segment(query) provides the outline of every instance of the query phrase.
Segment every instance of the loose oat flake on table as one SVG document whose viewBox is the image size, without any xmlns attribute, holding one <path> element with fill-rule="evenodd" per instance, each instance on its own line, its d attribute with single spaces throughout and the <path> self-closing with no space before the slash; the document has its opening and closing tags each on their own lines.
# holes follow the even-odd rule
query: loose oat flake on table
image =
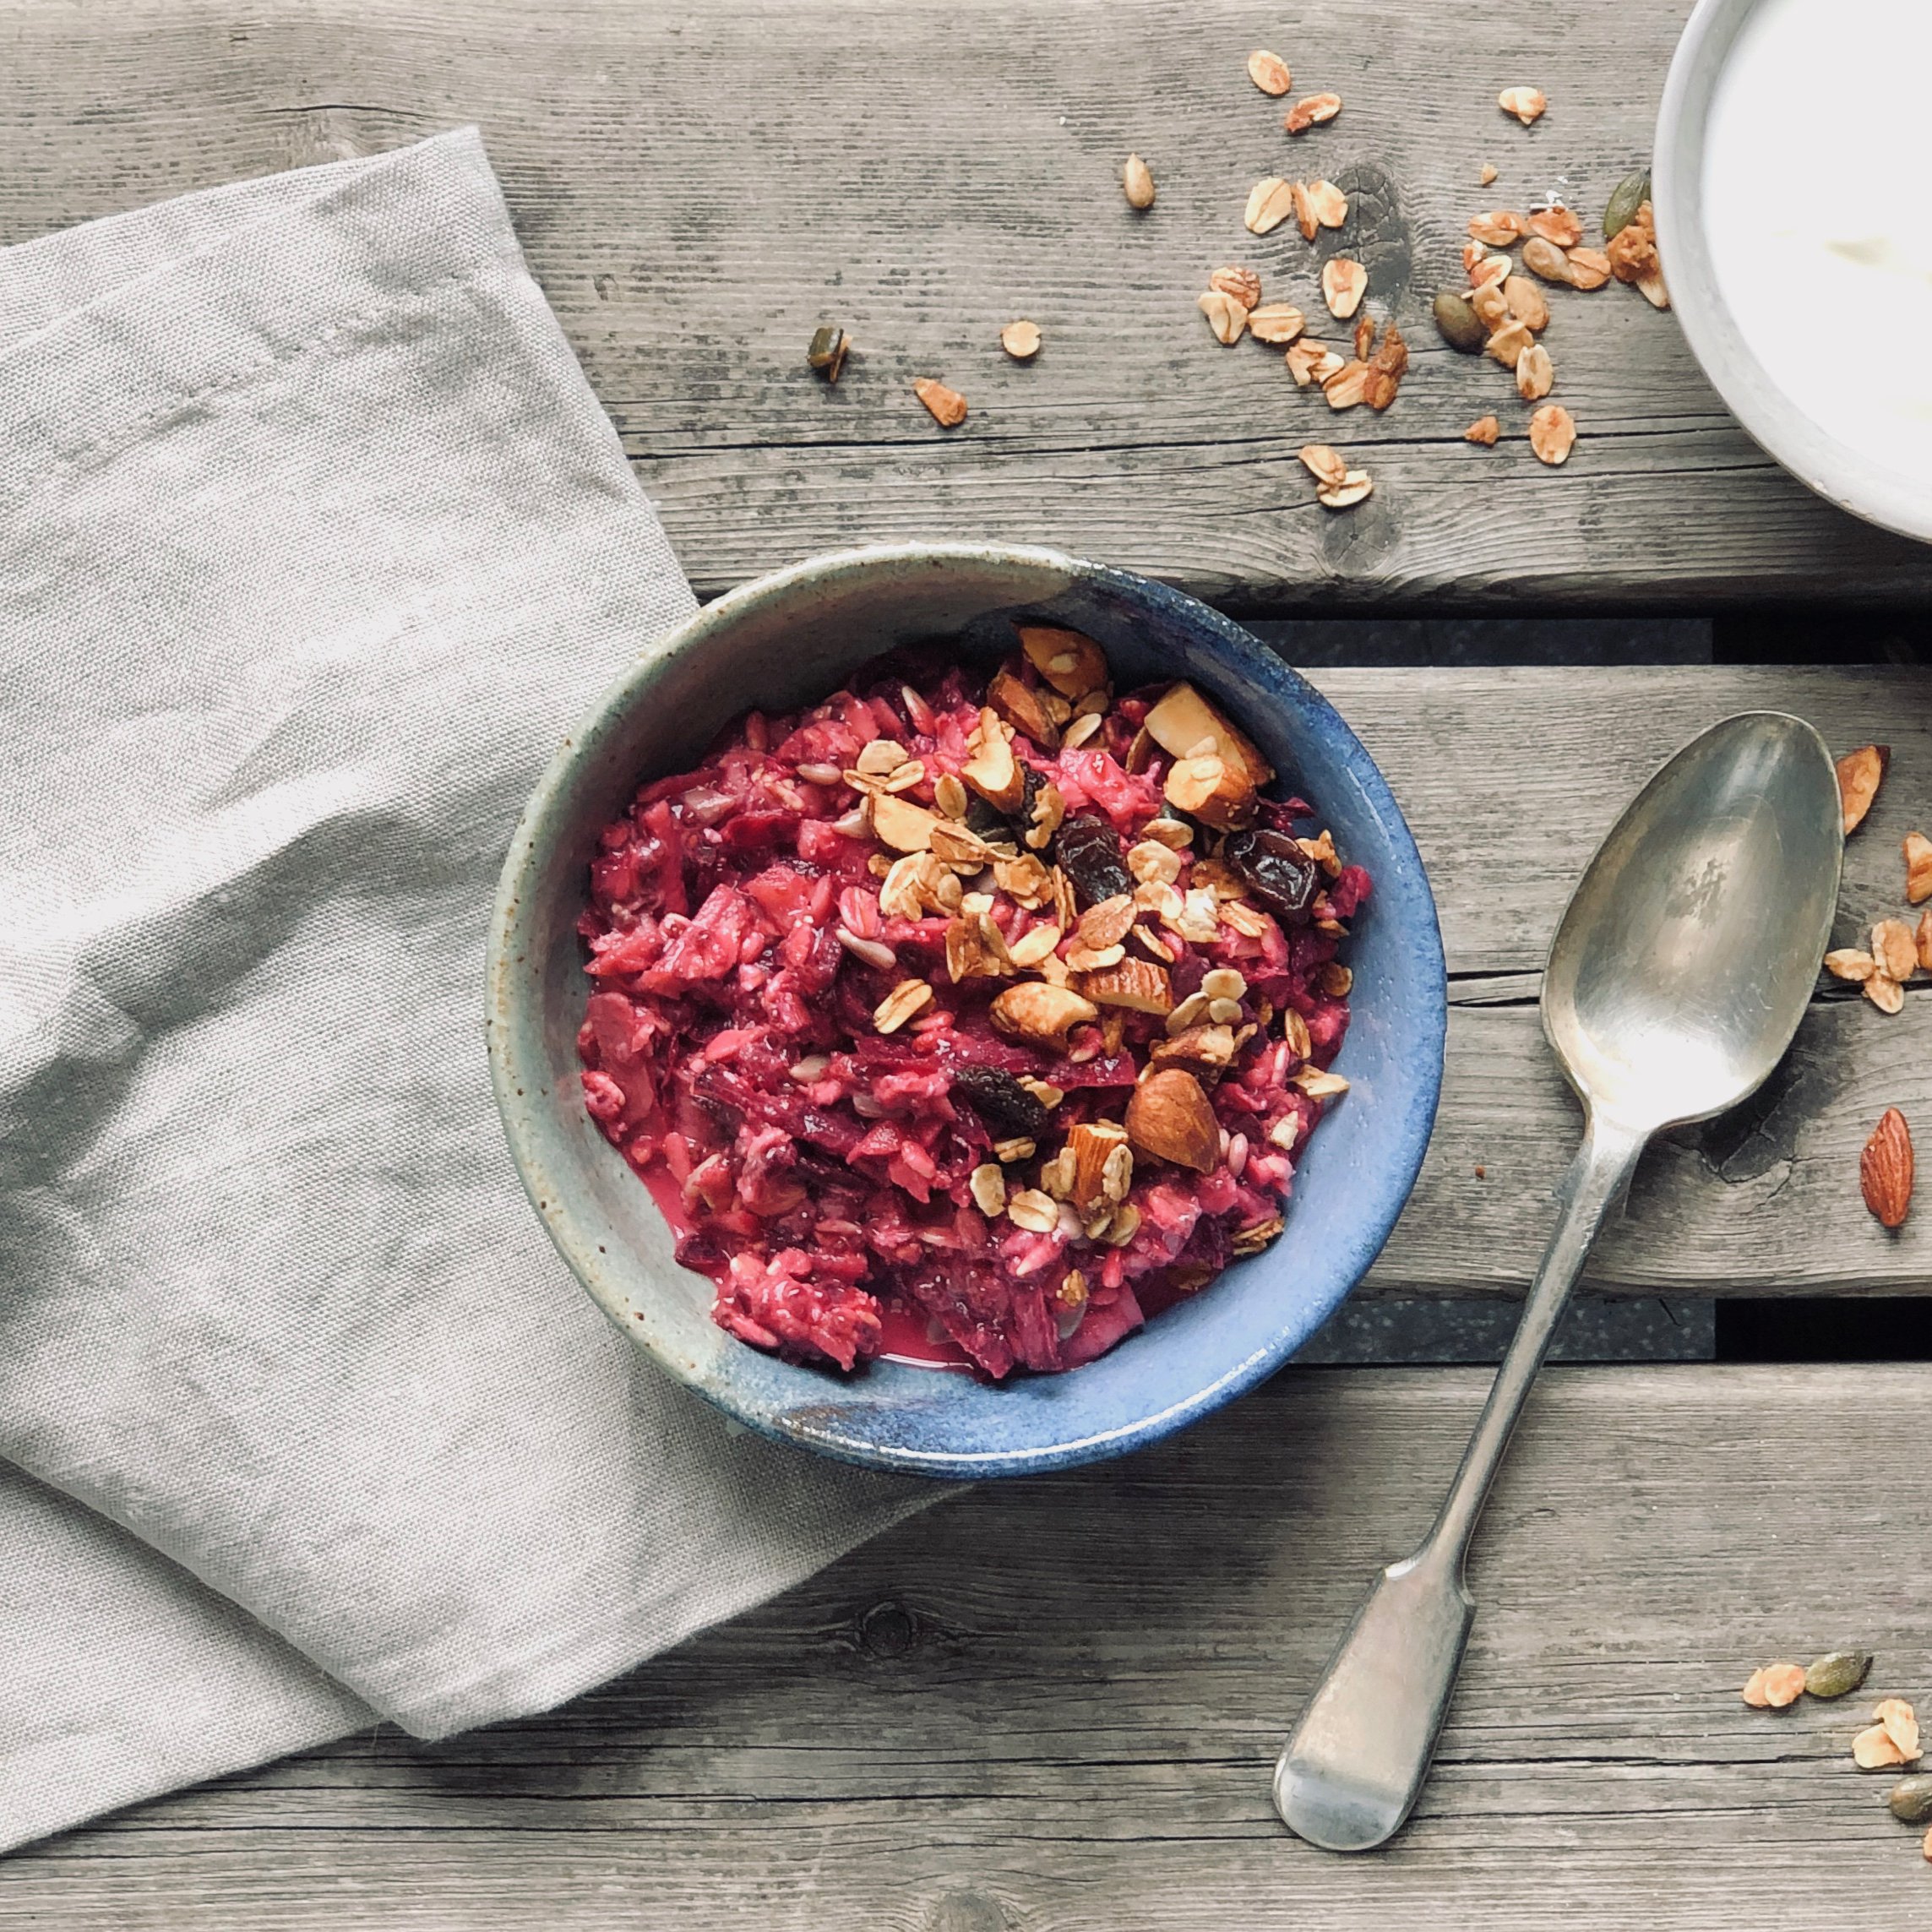
<svg viewBox="0 0 1932 1932">
<path fill-rule="evenodd" d="M 1188 683 L 1117 695 L 1100 646 L 1066 628 L 1026 623 L 991 678 L 931 647 L 873 662 L 822 703 L 786 717 L 747 713 L 694 770 L 647 783 L 604 832 L 582 921 L 592 990 L 579 1041 L 586 1107 L 667 1213 L 680 1262 L 713 1280 L 717 1322 L 752 1345 L 846 1369 L 882 1353 L 1002 1376 L 1075 1368 L 1280 1234 L 1299 1150 L 1347 1085 L 1328 1071 L 1347 1028 L 1351 978 L 1334 956 L 1369 889 L 1231 717 Z"/>
</svg>

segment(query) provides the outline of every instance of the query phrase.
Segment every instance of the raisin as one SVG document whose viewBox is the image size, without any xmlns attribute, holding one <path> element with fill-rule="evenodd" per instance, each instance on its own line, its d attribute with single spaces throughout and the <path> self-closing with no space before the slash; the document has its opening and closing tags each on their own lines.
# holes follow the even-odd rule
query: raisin
<svg viewBox="0 0 1932 1932">
<path fill-rule="evenodd" d="M 1319 868 L 1292 836 L 1276 830 L 1256 829 L 1237 832 L 1224 841 L 1222 857 L 1259 901 L 1280 919 L 1304 921 L 1319 888 Z"/>
<path fill-rule="evenodd" d="M 954 1069 L 953 1080 L 955 1091 L 962 1092 L 989 1127 L 1004 1137 L 1039 1138 L 1047 1133 L 1050 1119 L 1045 1106 L 1011 1075 L 996 1068 L 968 1064 Z"/>
<path fill-rule="evenodd" d="M 1012 835 L 1012 823 L 993 806 L 977 794 L 969 794 L 966 823 L 966 829 L 983 839 L 991 837 L 1007 838 Z"/>
<path fill-rule="evenodd" d="M 1084 908 L 1118 895 L 1133 894 L 1134 883 L 1125 867 L 1119 836 L 1107 821 L 1088 814 L 1068 817 L 1061 825 L 1054 840 L 1054 858 L 1072 882 L 1079 902 Z"/>
</svg>

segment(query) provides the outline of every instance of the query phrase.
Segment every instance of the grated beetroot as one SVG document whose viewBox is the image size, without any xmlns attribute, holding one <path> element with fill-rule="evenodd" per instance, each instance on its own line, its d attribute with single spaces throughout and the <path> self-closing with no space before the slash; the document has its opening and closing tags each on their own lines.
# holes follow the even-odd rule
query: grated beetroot
<svg viewBox="0 0 1932 1932">
<path fill-rule="evenodd" d="M 1348 977 L 1335 955 L 1371 883 L 1322 837 L 1283 841 L 1312 811 L 1299 797 L 1264 796 L 1253 748 L 1186 687 L 1112 698 L 1098 647 L 1071 633 L 1034 626 L 989 683 L 932 653 L 879 660 L 825 701 L 792 717 L 746 714 L 694 770 L 650 782 L 602 833 L 580 923 L 591 988 L 579 1039 L 586 1110 L 656 1195 L 677 1231 L 678 1260 L 713 1279 L 718 1325 L 754 1346 L 849 1369 L 883 1352 L 971 1365 L 989 1378 L 1078 1367 L 1278 1234 L 1298 1151 L 1341 1086 L 1325 1075 L 1347 1031 Z M 1188 1073 L 1202 1096 L 1195 1152 L 1168 1145 L 1129 1108 L 1153 1064 Z M 1299 897 L 1275 911 L 1220 840 L 1235 825 L 1260 826 L 1302 876 Z M 1031 985 L 1075 996 L 1069 1023 L 1048 1028 L 999 996 Z"/>
</svg>

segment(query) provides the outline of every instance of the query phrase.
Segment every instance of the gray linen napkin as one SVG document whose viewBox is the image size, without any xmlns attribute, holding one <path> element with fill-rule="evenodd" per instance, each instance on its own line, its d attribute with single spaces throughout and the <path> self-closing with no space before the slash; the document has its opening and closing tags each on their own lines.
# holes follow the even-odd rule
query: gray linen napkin
<svg viewBox="0 0 1932 1932">
<path fill-rule="evenodd" d="M 476 133 L 465 129 L 401 151 L 206 193 L 0 252 L 0 1846 L 387 1717 L 429 1736 L 547 1706 L 773 1593 L 939 1493 L 820 1462 L 735 1432 L 641 1362 L 574 1285 L 522 1200 L 489 1102 L 480 1014 L 485 911 L 516 811 L 552 748 L 625 661 L 693 607 L 688 587 L 519 249 Z"/>
</svg>

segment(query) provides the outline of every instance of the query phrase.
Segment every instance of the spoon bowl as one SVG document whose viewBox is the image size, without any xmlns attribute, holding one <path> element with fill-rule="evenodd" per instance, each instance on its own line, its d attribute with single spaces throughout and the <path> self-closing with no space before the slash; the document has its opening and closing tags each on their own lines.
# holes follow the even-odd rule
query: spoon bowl
<svg viewBox="0 0 1932 1932">
<path fill-rule="evenodd" d="M 1551 947 L 1541 1002 L 1545 1033 L 1572 1084 L 1592 1109 L 1648 1129 L 1706 1118 L 1740 1102 L 1763 1083 L 1783 1053 L 1812 993 L 1835 908 L 1842 846 L 1839 796 L 1830 754 L 1811 725 L 1784 714 L 1756 711 L 1728 718 L 1685 747 L 1651 779 L 1609 833 L 1571 898 Z"/>
<path fill-rule="evenodd" d="M 1722 722 L 1678 753 L 1631 802 L 1593 858 L 1559 922 L 1544 973 L 1541 1009 L 1547 1037 L 1586 1108 L 1584 1141 L 1561 1186 L 1558 1220 L 1510 1347 L 1434 1528 L 1420 1549 L 1382 1572 L 1316 1685 L 1276 1766 L 1274 1799 L 1284 1822 L 1308 1842 L 1337 1852 L 1372 1849 L 1399 1830 L 1420 1794 L 1475 1612 L 1462 1576 L 1467 1543 L 1523 1403 L 1601 1224 L 1658 1128 L 1713 1114 L 1749 1097 L 1776 1068 L 1806 1010 L 1829 938 L 1842 861 L 1842 806 L 1830 752 L 1810 724 L 1779 713 L 1746 713 Z"/>
</svg>

